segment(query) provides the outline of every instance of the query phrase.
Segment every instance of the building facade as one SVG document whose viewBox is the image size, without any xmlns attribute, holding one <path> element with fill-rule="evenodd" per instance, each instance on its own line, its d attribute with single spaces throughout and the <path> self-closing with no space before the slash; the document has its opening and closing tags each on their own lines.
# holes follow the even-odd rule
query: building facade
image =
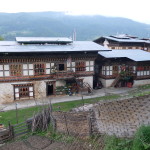
<svg viewBox="0 0 150 150">
<path fill-rule="evenodd" d="M 130 36 L 126 34 L 122 34 L 124 35 L 117 35 L 113 36 L 115 35 L 109 36 L 103 36 L 93 41 L 108 48 L 113 49 L 139 49 L 144 50 L 150 52 L 150 39 L 138 39 L 138 38 L 134 36 Z"/>
<path fill-rule="evenodd" d="M 96 61 L 97 66 L 96 73 L 97 78 L 101 81 L 104 87 L 129 87 L 142 85 L 146 84 L 150 84 L 150 53 L 142 50 L 111 50 L 113 51 L 99 52 L 99 55 Z"/>
<path fill-rule="evenodd" d="M 81 89 L 89 93 L 90 88 L 93 88 L 93 80 L 95 60 L 99 51 L 107 49 L 93 42 L 85 41 L 73 41 L 67 38 L 25 38 L 21 37 L 17 38 L 15 42 L 5 41 L 0 42 L 0 103 L 4 103 L 27 99 L 39 99 L 53 95 L 62 95 L 66 94 L 70 95 L 75 94 L 81 92 Z"/>
</svg>

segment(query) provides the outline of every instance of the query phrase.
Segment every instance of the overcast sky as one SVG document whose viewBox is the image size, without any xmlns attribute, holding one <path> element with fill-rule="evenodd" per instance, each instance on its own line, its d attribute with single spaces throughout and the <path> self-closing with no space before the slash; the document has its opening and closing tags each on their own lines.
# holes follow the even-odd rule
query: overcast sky
<svg viewBox="0 0 150 150">
<path fill-rule="evenodd" d="M 97 14 L 107 16 L 122 17 L 129 18 L 138 21 L 150 24 L 150 0 L 1 0 L 0 7 L 0 12 L 27 12 L 48 11 L 63 11 L 79 15 L 82 14 L 92 14 L 90 15 Z"/>
</svg>

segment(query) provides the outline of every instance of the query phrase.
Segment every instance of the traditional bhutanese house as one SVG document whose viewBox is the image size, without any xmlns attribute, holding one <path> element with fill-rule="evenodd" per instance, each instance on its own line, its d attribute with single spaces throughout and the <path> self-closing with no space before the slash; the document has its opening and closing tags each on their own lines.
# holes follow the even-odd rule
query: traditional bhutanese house
<svg viewBox="0 0 150 150">
<path fill-rule="evenodd" d="M 107 47 L 111 49 L 141 49 L 147 51 L 149 51 L 150 53 L 150 40 L 148 39 L 138 39 L 137 37 L 126 35 L 128 34 L 122 34 L 124 35 L 108 36 L 103 36 L 93 41 L 103 46 Z"/>
<path fill-rule="evenodd" d="M 38 99 L 46 97 L 53 95 L 71 94 L 81 92 L 81 89 L 87 90 L 88 93 L 93 87 L 93 80 L 95 60 L 99 51 L 107 49 L 91 41 L 73 41 L 68 38 L 56 38 L 28 37 L 17 37 L 15 41 L 1 41 L 0 44 L 0 103 L 12 102 L 16 100 L 29 99 Z"/>
<path fill-rule="evenodd" d="M 147 84 L 150 84 L 150 53 L 142 50 L 111 50 L 113 51 L 99 52 L 99 55 L 96 61 L 97 66 L 96 69 L 96 75 L 102 83 L 104 87 L 129 87 Z"/>
</svg>

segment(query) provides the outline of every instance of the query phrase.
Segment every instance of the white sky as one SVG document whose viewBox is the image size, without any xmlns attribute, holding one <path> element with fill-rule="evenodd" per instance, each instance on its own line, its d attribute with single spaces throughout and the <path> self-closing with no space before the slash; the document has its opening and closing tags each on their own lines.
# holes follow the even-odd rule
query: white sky
<svg viewBox="0 0 150 150">
<path fill-rule="evenodd" d="M 62 11 L 69 12 L 75 14 L 92 14 L 90 15 L 97 14 L 107 16 L 122 17 L 129 18 L 138 21 L 150 24 L 150 0 L 1 0 L 0 7 L 0 12 L 27 12 L 48 11 Z"/>
</svg>

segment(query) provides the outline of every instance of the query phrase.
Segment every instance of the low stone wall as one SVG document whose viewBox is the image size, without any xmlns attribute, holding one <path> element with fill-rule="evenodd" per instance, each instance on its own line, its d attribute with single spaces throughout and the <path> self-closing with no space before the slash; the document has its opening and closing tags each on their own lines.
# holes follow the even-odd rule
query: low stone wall
<svg viewBox="0 0 150 150">
<path fill-rule="evenodd" d="M 109 101 L 104 101 L 100 103 L 94 108 L 93 109 L 93 110 L 95 114 L 96 126 L 98 129 L 98 133 L 113 135 L 115 135 L 119 137 L 132 137 L 137 129 L 141 126 L 144 125 L 150 125 L 150 94 L 149 96 L 145 96 L 136 98 L 127 99 L 123 100 Z"/>
<path fill-rule="evenodd" d="M 53 112 L 53 116 L 55 120 L 56 131 L 63 133 L 70 134 L 68 135 L 73 135 L 82 137 L 86 137 L 90 135 L 91 130 L 90 130 L 91 128 L 90 127 L 89 112 L 81 112 L 77 113 L 71 112 L 67 113 L 69 112 Z"/>
<path fill-rule="evenodd" d="M 102 101 L 98 104 L 94 105 L 91 111 L 83 112 L 53 112 L 53 116 L 55 120 L 56 124 L 56 131 L 69 134 L 72 135 L 85 137 L 94 134 L 102 134 L 115 135 L 118 137 L 133 137 L 133 136 L 138 128 L 143 125 L 150 125 L 150 95 L 148 96 L 143 96 L 135 98 L 120 100 L 106 101 Z"/>
</svg>

